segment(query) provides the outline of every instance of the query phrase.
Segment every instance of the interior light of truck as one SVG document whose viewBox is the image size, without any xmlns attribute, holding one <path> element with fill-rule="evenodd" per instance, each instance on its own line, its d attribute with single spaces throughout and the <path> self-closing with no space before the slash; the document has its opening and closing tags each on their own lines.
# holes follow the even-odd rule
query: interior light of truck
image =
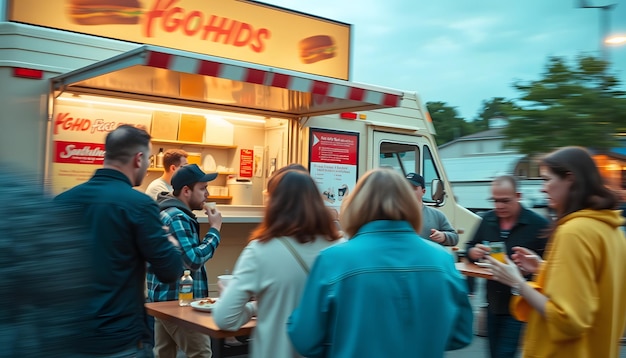
<svg viewBox="0 0 626 358">
<path fill-rule="evenodd" d="M 353 120 L 357 119 L 357 113 L 351 112 L 344 112 L 339 114 L 341 119 L 346 119 Z"/>
<path fill-rule="evenodd" d="M 43 77 L 43 71 L 41 70 L 32 69 L 24 68 L 13 68 L 13 76 L 16 77 L 26 78 L 33 79 L 42 79 Z"/>
<path fill-rule="evenodd" d="M 152 103 L 148 106 L 144 106 L 131 101 L 115 100 L 108 101 L 104 99 L 100 100 L 100 97 L 96 100 L 88 98 L 84 98 L 80 95 L 76 95 L 74 96 L 61 96 L 57 98 L 57 100 L 80 103 L 91 104 L 121 108 L 144 110 L 151 112 L 155 110 L 166 112 L 197 115 L 206 116 L 216 116 L 235 121 L 255 123 L 266 123 L 266 119 L 258 116 L 247 115 L 238 113 L 234 115 L 231 113 L 206 110 L 194 110 L 188 107 L 177 106 L 162 104 Z"/>
</svg>

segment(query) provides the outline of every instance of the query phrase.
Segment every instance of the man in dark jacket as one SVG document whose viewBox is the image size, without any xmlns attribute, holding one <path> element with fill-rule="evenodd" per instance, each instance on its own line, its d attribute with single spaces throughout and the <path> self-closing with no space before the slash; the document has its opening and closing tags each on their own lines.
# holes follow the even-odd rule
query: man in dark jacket
<svg viewBox="0 0 626 358">
<path fill-rule="evenodd" d="M 470 261 L 476 262 L 490 253 L 489 243 L 498 242 L 505 242 L 507 255 L 511 256 L 513 247 L 520 246 L 528 248 L 542 256 L 547 240 L 545 235 L 548 224 L 547 220 L 534 212 L 523 207 L 519 202 L 521 195 L 517 190 L 517 184 L 515 178 L 511 176 L 502 176 L 494 179 L 491 189 L 495 209 L 485 213 L 481 222 L 472 240 L 467 243 L 467 255 Z M 488 304 L 487 321 L 487 328 L 491 358 L 507 358 L 514 357 L 517 352 L 522 323 L 514 319 L 509 312 L 510 288 L 496 281 L 488 280 L 487 285 L 487 300 Z"/>
<path fill-rule="evenodd" d="M 89 249 L 81 226 L 64 206 L 53 203 L 52 197 L 45 193 L 40 181 L 25 175 L 12 173 L 15 169 L 15 164 L 0 164 L 0 226 L 2 230 L 0 237 L 0 292 L 4 293 L 0 299 L 0 357 L 29 357 L 70 358 L 79 357 L 75 344 L 89 317 L 83 308 L 90 298 L 83 295 L 90 282 L 85 273 L 91 265 L 84 253 Z"/>
<path fill-rule="evenodd" d="M 144 289 L 146 262 L 150 263 L 154 273 L 164 282 L 175 282 L 182 274 L 181 253 L 176 240 L 167 235 L 159 218 L 159 210 L 155 201 L 148 196 L 132 188 L 140 185 L 147 172 L 151 150 L 150 135 L 143 130 L 124 124 L 106 135 L 104 167 L 97 170 L 90 180 L 57 196 L 54 201 L 72 207 L 75 219 L 87 227 L 89 239 L 90 270 L 84 273 L 91 283 L 87 292 L 73 292 L 68 294 L 88 295 L 92 297 L 86 308 L 92 315 L 81 337 L 75 340 L 84 356 L 119 356 L 152 357 L 152 347 L 148 344 L 149 340 L 144 303 Z"/>
</svg>

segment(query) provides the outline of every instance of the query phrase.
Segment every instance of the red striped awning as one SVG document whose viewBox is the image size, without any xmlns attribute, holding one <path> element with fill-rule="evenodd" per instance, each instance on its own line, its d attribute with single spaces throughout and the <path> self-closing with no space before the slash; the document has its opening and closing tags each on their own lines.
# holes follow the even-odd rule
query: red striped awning
<svg viewBox="0 0 626 358">
<path fill-rule="evenodd" d="M 251 109 L 256 111 L 303 116 L 399 106 L 403 93 L 399 91 L 297 72 L 211 56 L 145 45 L 133 50 L 51 79 L 56 90 L 73 88 L 80 91 L 119 92 L 150 96 L 171 97 L 180 100 L 190 100 Z"/>
</svg>

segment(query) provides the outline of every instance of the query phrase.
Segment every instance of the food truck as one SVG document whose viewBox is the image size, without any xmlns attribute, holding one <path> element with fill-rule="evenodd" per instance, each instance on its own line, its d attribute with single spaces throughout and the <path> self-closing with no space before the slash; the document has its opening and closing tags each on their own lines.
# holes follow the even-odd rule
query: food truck
<svg viewBox="0 0 626 358">
<path fill-rule="evenodd" d="M 268 179 L 275 170 L 290 163 L 300 163 L 308 168 L 329 207 L 340 210 L 342 200 L 354 187 L 358 177 L 373 167 L 390 166 L 403 173 L 414 172 L 422 174 L 428 183 L 426 202 L 443 211 L 460 234 L 461 243 L 468 240 L 479 220 L 477 216 L 457 204 L 438 155 L 432 122 L 416 93 L 350 82 L 351 25 L 252 1 L 160 0 L 116 1 L 117 6 L 70 0 L 0 0 L 0 100 L 2 128 L 0 144 L 4 159 L 37 174 L 55 195 L 85 181 L 103 164 L 105 134 L 124 123 L 143 127 L 152 135 L 153 155 L 170 148 L 182 148 L 189 153 L 188 161 L 220 176 L 209 184 L 210 201 L 215 201 L 224 218 L 223 239 L 217 255 L 209 262 L 210 282 L 216 282 L 215 276 L 231 269 L 254 227 L 262 220 L 263 192 Z M 155 160 L 139 191 L 163 173 Z M 198 213 L 202 225 L 207 225 L 206 215 Z"/>
</svg>

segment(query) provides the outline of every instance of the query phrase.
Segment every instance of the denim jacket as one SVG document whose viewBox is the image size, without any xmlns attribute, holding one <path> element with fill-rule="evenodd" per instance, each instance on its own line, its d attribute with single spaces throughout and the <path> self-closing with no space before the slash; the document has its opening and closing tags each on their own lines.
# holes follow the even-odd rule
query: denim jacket
<svg viewBox="0 0 626 358">
<path fill-rule="evenodd" d="M 455 268 L 453 257 L 440 245 L 419 237 L 407 221 L 381 221 L 367 223 L 346 243 L 336 245 L 321 252 L 310 273 L 300 304 L 289 319 L 288 332 L 294 346 L 299 353 L 308 357 L 443 357 L 444 351 L 462 348 L 471 342 L 473 314 L 468 298 L 465 280 Z"/>
</svg>

